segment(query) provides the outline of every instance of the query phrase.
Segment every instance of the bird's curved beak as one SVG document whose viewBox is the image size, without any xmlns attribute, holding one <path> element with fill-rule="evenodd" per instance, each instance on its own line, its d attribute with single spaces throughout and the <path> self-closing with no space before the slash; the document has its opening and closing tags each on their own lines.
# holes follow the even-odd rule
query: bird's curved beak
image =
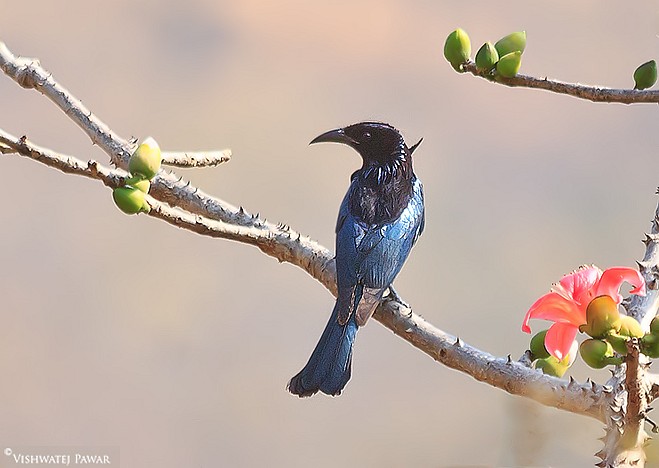
<svg viewBox="0 0 659 468">
<path fill-rule="evenodd" d="M 313 139 L 309 144 L 312 144 L 324 142 L 333 142 L 345 144 L 352 146 L 356 146 L 357 142 L 346 134 L 343 128 L 331 130 L 320 135 Z"/>
</svg>

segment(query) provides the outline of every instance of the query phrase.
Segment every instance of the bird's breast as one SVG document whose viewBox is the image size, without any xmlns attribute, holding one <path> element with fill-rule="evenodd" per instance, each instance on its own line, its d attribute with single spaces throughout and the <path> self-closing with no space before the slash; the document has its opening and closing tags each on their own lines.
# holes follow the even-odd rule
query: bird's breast
<svg viewBox="0 0 659 468">
<path fill-rule="evenodd" d="M 399 218 L 407 206 L 413 195 L 414 176 L 407 178 L 402 171 L 395 175 L 378 183 L 377 181 L 354 179 L 350 190 L 349 205 L 351 214 L 358 220 L 367 225 L 381 225 L 390 223 Z"/>
</svg>

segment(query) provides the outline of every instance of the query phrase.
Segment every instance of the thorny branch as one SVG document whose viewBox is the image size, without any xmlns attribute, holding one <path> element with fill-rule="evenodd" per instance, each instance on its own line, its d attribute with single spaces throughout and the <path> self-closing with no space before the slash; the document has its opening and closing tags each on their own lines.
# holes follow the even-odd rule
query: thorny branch
<svg viewBox="0 0 659 468">
<path fill-rule="evenodd" d="M 613 398 L 607 410 L 607 423 L 606 432 L 602 440 L 605 446 L 596 454 L 601 460 L 597 466 L 604 467 L 612 467 L 643 466 L 645 462 L 644 446 L 649 437 L 645 429 L 645 422 L 655 424 L 646 418 L 647 413 L 650 409 L 649 404 L 655 397 L 652 393 L 654 389 L 653 381 L 658 377 L 647 372 L 648 365 L 647 358 L 641 354 L 638 339 L 634 338 L 627 343 L 627 354 L 624 366 L 617 367 L 608 383 L 613 389 Z"/>
<path fill-rule="evenodd" d="M 659 377 L 645 373 L 639 375 L 637 366 L 609 382 L 616 385 L 600 385 L 590 381 L 580 384 L 571 378 L 567 381 L 548 376 L 510 358 L 497 358 L 466 344 L 461 340 L 438 329 L 400 303 L 385 297 L 374 317 L 398 335 L 439 362 L 512 394 L 528 397 L 543 404 L 596 418 L 611 427 L 624 427 L 622 412 L 631 409 L 626 400 L 629 388 L 643 388 L 637 393 L 645 399 L 636 415 L 636 434 L 644 431 L 638 429 L 642 409 L 659 394 Z M 161 171 L 153 181 L 148 201 L 152 208 L 150 215 L 171 224 L 203 235 L 233 240 L 256 246 L 266 254 L 301 267 L 336 295 L 335 270 L 332 254 L 329 250 L 285 225 L 271 223 L 205 193 L 171 173 Z M 115 134 L 44 70 L 37 60 L 16 57 L 0 41 L 0 68 L 21 86 L 38 90 L 52 101 L 107 153 L 111 162 L 120 168 L 126 168 L 132 144 Z M 0 154 L 19 154 L 65 172 L 98 180 L 110 187 L 120 186 L 127 175 L 122 169 L 109 169 L 94 161 L 87 162 L 34 145 L 25 137 L 18 138 L 0 130 Z M 595 88 L 521 76 L 500 81 L 504 85 L 534 87 L 595 101 L 618 102 L 659 102 L 659 93 Z M 659 227 L 656 219 L 646 240 L 646 254 L 640 265 L 650 292 L 647 297 L 628 304 L 630 314 L 647 324 L 657 310 L 657 272 Z M 218 164 L 229 158 L 227 151 L 203 153 L 168 153 L 163 163 L 183 167 L 197 167 Z M 610 459 L 608 443 L 602 455 L 603 463 Z M 464 69 L 480 77 L 470 61 Z M 622 466 L 631 460 L 616 460 L 611 466 Z"/>
</svg>

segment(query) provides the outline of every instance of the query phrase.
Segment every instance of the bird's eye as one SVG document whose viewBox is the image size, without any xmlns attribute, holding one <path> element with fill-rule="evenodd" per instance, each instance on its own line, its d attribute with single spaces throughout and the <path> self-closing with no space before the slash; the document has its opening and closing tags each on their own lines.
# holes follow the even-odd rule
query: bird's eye
<svg viewBox="0 0 659 468">
<path fill-rule="evenodd" d="M 366 141 L 370 140 L 371 136 L 372 135 L 368 132 L 365 132 L 363 135 L 363 140 Z"/>
</svg>

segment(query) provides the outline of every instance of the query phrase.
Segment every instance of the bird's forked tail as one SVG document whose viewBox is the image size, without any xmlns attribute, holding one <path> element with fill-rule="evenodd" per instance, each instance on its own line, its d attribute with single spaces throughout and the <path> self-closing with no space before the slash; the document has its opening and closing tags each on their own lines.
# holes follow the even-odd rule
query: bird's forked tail
<svg viewBox="0 0 659 468">
<path fill-rule="evenodd" d="M 337 309 L 339 306 L 337 302 L 325 328 L 306 366 L 289 381 L 288 390 L 292 393 L 301 397 L 311 396 L 319 391 L 329 395 L 339 395 L 351 376 L 351 366 L 353 345 L 358 327 L 353 314 L 345 325 L 339 324 L 337 319 L 338 315 Z"/>
</svg>

